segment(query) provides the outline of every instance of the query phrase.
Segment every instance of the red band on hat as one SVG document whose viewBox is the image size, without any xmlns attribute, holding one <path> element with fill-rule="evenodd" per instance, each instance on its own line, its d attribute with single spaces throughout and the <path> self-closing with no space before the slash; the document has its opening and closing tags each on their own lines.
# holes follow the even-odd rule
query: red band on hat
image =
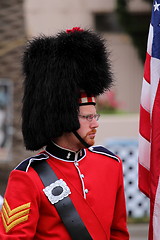
<svg viewBox="0 0 160 240">
<path fill-rule="evenodd" d="M 96 103 L 95 96 L 93 95 L 88 95 L 84 92 L 81 92 L 80 95 L 79 101 L 79 105 L 88 105 L 93 104 L 91 105 L 96 105 Z"/>
<path fill-rule="evenodd" d="M 78 31 L 82 31 L 81 32 L 85 30 L 79 27 L 74 27 L 71 29 L 67 29 L 66 32 L 67 33 Z"/>
</svg>

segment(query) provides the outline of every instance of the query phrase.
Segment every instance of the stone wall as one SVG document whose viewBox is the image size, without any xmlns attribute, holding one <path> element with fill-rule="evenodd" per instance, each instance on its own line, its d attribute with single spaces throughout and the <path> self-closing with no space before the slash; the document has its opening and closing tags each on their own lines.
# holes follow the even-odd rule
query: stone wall
<svg viewBox="0 0 160 240">
<path fill-rule="evenodd" d="M 24 24 L 23 4 L 23 0 L 1 0 L 0 3 L 0 79 L 7 79 L 11 80 L 13 87 L 13 121 L 12 119 L 13 132 L 12 141 L 11 158 L 9 161 L 4 161 L 6 160 L 0 162 L 0 193 L 1 195 L 4 191 L 8 176 L 11 169 L 28 154 L 24 149 L 21 132 L 21 118 L 20 114 L 21 110 L 22 88 L 21 62 L 21 55 L 23 48 L 23 46 L 26 40 Z"/>
</svg>

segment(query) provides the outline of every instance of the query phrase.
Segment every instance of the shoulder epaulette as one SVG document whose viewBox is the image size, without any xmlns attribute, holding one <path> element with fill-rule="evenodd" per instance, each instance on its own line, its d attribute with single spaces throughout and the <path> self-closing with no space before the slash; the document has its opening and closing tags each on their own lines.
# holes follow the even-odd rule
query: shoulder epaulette
<svg viewBox="0 0 160 240">
<path fill-rule="evenodd" d="M 120 162 L 119 158 L 113 153 L 104 147 L 102 146 L 94 146 L 87 149 L 91 150 L 89 151 L 96 153 L 108 156 L 109 157 L 113 158 L 119 162 Z"/>
<path fill-rule="evenodd" d="M 15 169 L 15 170 L 19 170 L 27 172 L 31 164 L 32 163 L 36 161 L 45 160 L 49 158 L 50 157 L 46 154 L 43 153 L 36 155 L 27 159 L 26 159 L 19 164 Z"/>
</svg>

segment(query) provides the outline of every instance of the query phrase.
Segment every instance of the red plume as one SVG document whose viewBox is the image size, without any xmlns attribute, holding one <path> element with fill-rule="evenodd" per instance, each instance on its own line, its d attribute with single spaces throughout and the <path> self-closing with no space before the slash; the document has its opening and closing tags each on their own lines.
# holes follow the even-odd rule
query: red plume
<svg viewBox="0 0 160 240">
<path fill-rule="evenodd" d="M 67 29 L 66 32 L 67 33 L 78 31 L 82 32 L 83 31 L 85 30 L 79 27 L 74 27 L 71 29 Z"/>
</svg>

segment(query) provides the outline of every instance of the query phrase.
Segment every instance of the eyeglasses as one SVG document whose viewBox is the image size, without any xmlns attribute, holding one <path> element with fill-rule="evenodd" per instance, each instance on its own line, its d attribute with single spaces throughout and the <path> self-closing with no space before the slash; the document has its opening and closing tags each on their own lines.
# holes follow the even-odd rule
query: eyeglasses
<svg viewBox="0 0 160 240">
<path fill-rule="evenodd" d="M 86 115 L 78 115 L 78 116 L 87 120 L 90 122 L 94 119 L 97 121 L 99 120 L 100 116 L 100 114 L 90 114 Z"/>
</svg>

